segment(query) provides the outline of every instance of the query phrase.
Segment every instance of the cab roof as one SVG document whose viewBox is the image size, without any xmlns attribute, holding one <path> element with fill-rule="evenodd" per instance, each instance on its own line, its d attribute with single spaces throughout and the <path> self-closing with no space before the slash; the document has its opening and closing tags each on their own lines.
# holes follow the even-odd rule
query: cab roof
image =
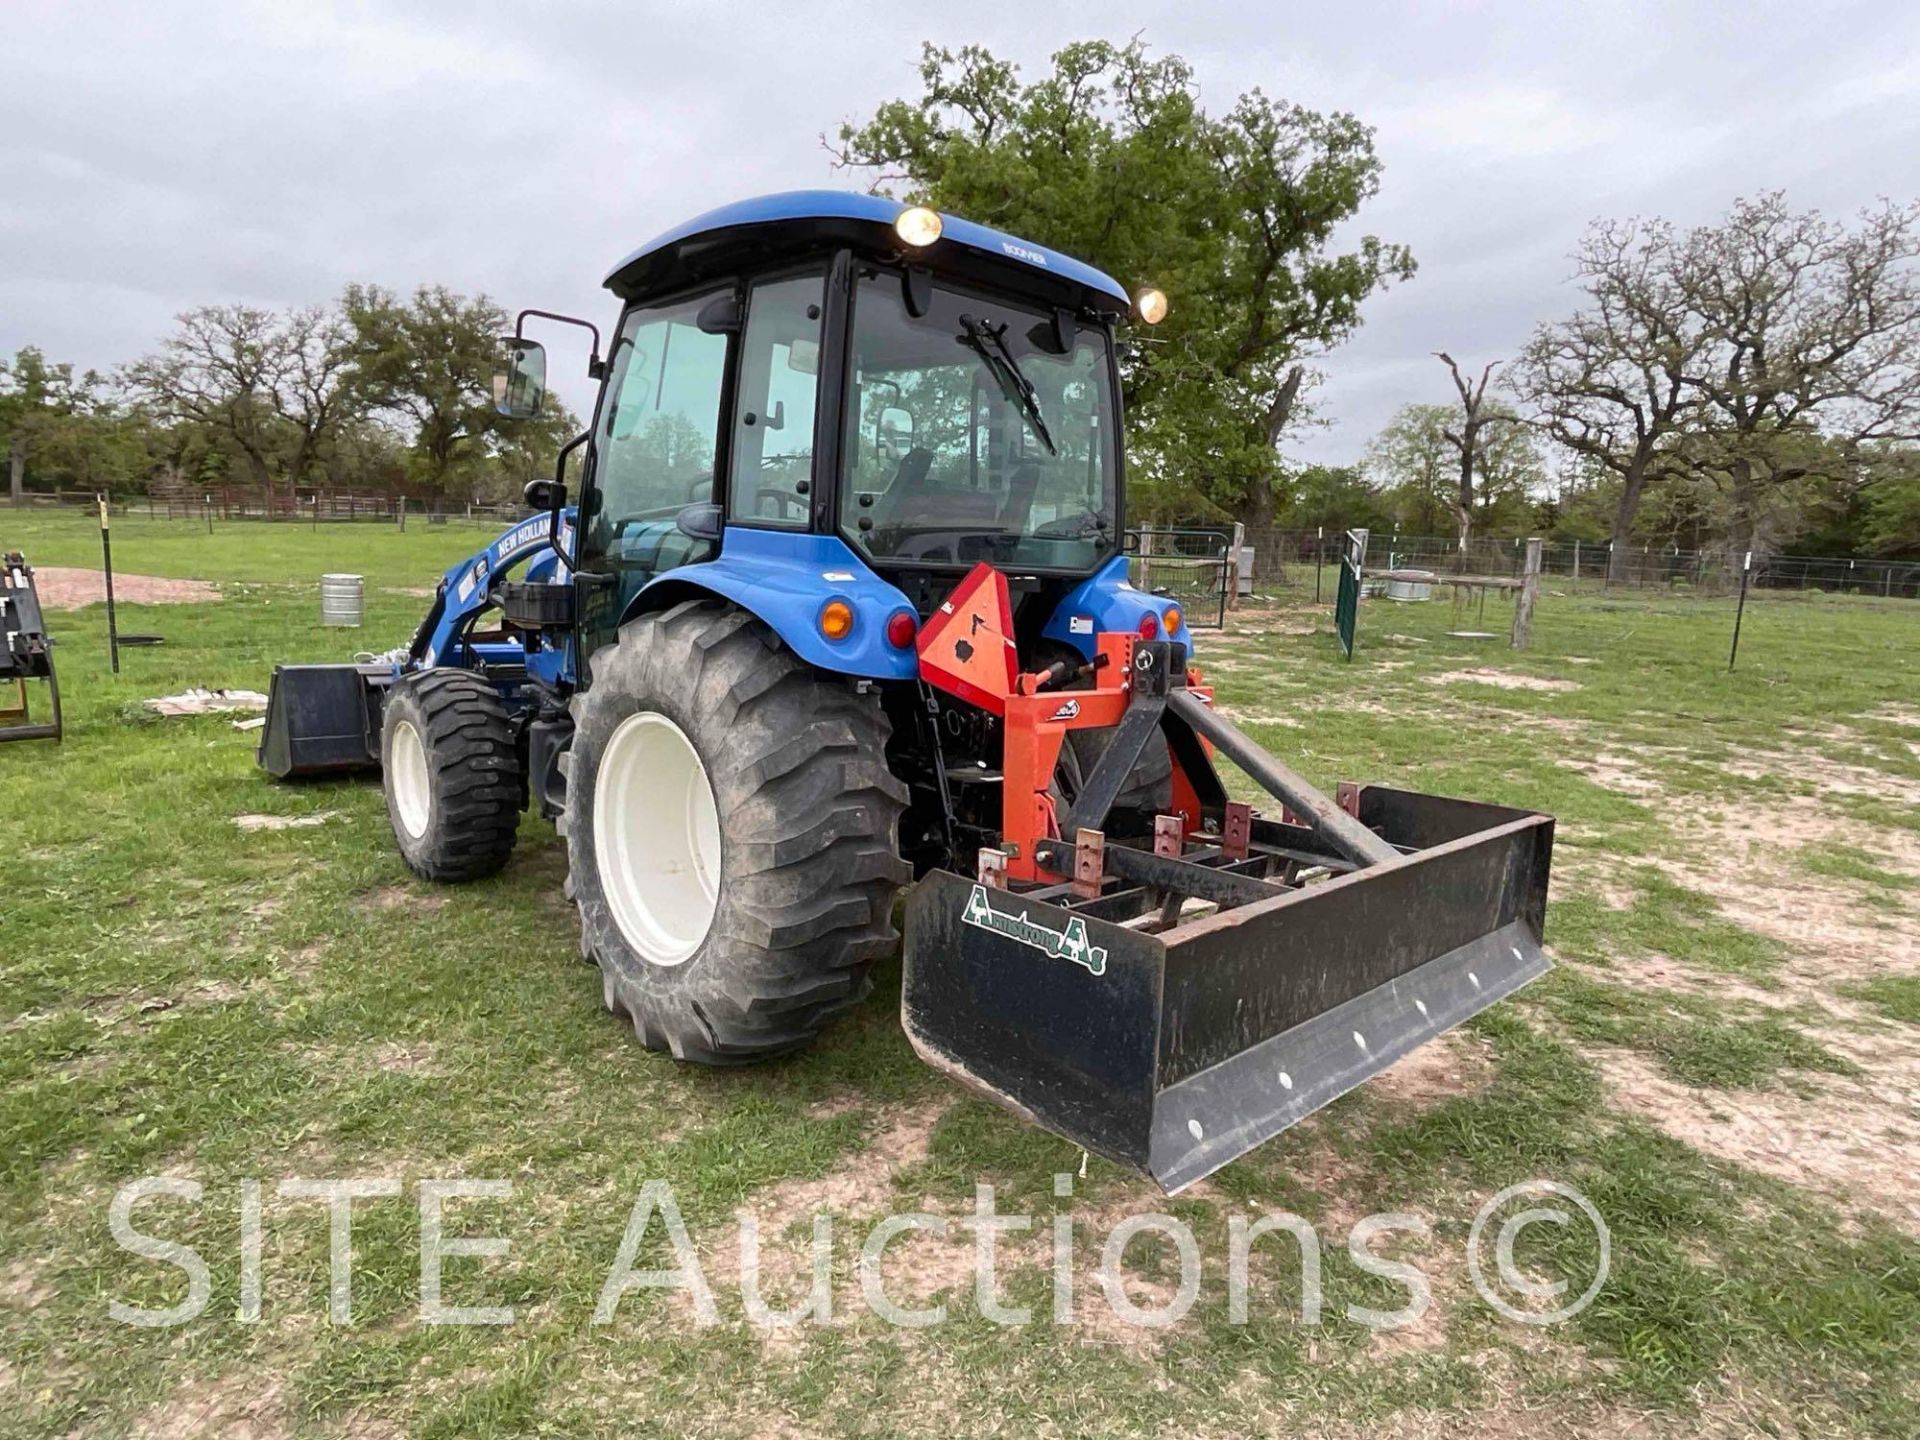
<svg viewBox="0 0 1920 1440">
<path fill-rule="evenodd" d="M 883 196 L 826 190 L 801 190 L 742 200 L 711 210 L 662 233 L 624 258 L 606 277 L 605 286 L 629 302 L 739 270 L 746 264 L 800 257 L 849 244 L 906 255 L 891 227 L 906 205 Z M 1016 290 L 1050 303 L 1121 314 L 1131 305 L 1128 294 L 1113 278 L 1076 258 L 944 212 L 941 238 L 911 258 L 937 272 L 957 274 Z"/>
</svg>

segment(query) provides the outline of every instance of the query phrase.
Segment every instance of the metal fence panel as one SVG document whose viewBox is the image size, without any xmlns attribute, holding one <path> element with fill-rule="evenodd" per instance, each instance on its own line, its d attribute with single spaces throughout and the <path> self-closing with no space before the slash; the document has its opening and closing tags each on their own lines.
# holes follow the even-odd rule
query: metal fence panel
<svg viewBox="0 0 1920 1440">
<path fill-rule="evenodd" d="M 1129 562 L 1130 580 L 1137 588 L 1178 600 L 1190 628 L 1217 629 L 1223 626 L 1228 593 L 1231 538 L 1229 531 L 1202 528 L 1159 528 L 1134 531 L 1135 546 Z"/>
</svg>

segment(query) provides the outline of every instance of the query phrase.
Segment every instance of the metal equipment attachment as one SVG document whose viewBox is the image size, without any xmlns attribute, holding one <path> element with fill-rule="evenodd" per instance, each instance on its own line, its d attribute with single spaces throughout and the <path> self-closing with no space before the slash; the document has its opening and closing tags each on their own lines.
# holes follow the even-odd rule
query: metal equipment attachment
<svg viewBox="0 0 1920 1440">
<path fill-rule="evenodd" d="M 53 642 L 47 632 L 34 581 L 34 572 L 19 552 L 8 552 L 0 561 L 0 686 L 13 682 L 12 703 L 0 703 L 0 742 L 47 739 L 58 742 L 64 737 L 60 694 L 52 651 Z M 36 723 L 31 716 L 29 680 L 43 681 L 47 686 L 50 720 Z"/>
<path fill-rule="evenodd" d="M 258 763 L 277 779 L 295 779 L 379 769 L 382 708 L 386 692 L 396 678 L 391 664 L 277 665 L 271 680 L 266 722 L 257 754 Z"/>
<path fill-rule="evenodd" d="M 916 1051 L 930 1064 L 1038 1124 L 1178 1191 L 1233 1160 L 1551 968 L 1541 944 L 1553 823 L 1546 815 L 1387 788 L 1343 786 L 1339 804 L 1238 731 L 1187 678 L 1180 645 L 1103 633 L 1108 682 L 1075 694 L 1074 713 L 1023 685 L 1005 697 L 1004 855 L 994 861 L 995 885 L 935 869 L 908 896 L 902 1018 Z M 1067 816 L 1048 805 L 1048 782 L 1067 730 L 1102 727 L 1108 742 Z M 1166 744 L 1175 762 L 1173 813 L 1138 816 L 1114 800 L 1149 744 Z M 1219 752 L 1283 804 L 1278 821 L 1227 798 L 1209 758 Z"/>
</svg>

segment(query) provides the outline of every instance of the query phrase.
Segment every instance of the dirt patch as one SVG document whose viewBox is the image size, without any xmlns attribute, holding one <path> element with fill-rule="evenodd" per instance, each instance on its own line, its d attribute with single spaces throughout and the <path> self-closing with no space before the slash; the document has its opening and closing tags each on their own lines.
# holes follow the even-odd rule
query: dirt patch
<svg viewBox="0 0 1920 1440">
<path fill-rule="evenodd" d="M 896 1207 L 896 1192 L 892 1184 L 893 1172 L 926 1159 L 932 1134 L 947 1106 L 943 1100 L 911 1108 L 889 1120 L 867 1146 L 847 1156 L 825 1174 L 813 1179 L 781 1181 L 756 1193 L 748 1203 L 766 1225 L 788 1225 L 824 1210 L 843 1216 L 876 1215 Z"/>
<path fill-rule="evenodd" d="M 1424 1110 L 1455 1098 L 1483 1094 L 1494 1080 L 1495 1068 L 1491 1047 L 1481 1036 L 1453 1029 L 1395 1063 L 1368 1083 L 1366 1093 L 1403 1107 Z"/>
<path fill-rule="evenodd" d="M 1639 770 L 1629 757 L 1603 753 L 1590 759 L 1561 758 L 1554 762 L 1563 768 L 1575 771 L 1608 791 L 1632 796 L 1645 796 L 1657 793 L 1662 789 L 1659 783 Z"/>
<path fill-rule="evenodd" d="M 1804 1077 L 1818 1093 L 1812 1098 L 1786 1090 L 1702 1092 L 1669 1079 L 1650 1061 L 1634 1052 L 1598 1048 L 1589 1052 L 1601 1068 L 1613 1105 L 1701 1151 L 1774 1177 L 1824 1192 L 1850 1211 L 1875 1210 L 1911 1233 L 1920 1234 L 1920 1089 L 1889 1084 L 1887 1078 Z"/>
<path fill-rule="evenodd" d="M 1295 716 L 1278 714 L 1245 712 L 1232 707 L 1218 706 L 1219 710 L 1240 726 L 1255 725 L 1279 726 L 1289 728 L 1302 728 L 1302 721 Z"/>
<path fill-rule="evenodd" d="M 293 829 L 318 827 L 337 817 L 339 812 L 323 811 L 315 814 L 302 816 L 282 816 L 249 813 L 233 817 L 232 823 L 243 832 L 278 831 Z"/>
<path fill-rule="evenodd" d="M 259 1381 L 230 1377 L 208 1382 L 190 1382 L 180 1385 L 167 1399 L 137 1418 L 130 1433 L 132 1440 L 187 1440 L 191 1437 L 218 1435 L 224 1440 L 274 1440 L 294 1433 L 284 1391 L 279 1380 Z"/>
<path fill-rule="evenodd" d="M 1884 704 L 1869 712 L 1866 718 L 1887 722 L 1906 727 L 1920 729 L 1920 707 L 1889 703 Z"/>
<path fill-rule="evenodd" d="M 104 579 L 99 571 L 75 567 L 39 566 L 35 568 L 35 584 L 43 609 L 71 610 L 106 601 Z M 206 581 L 127 574 L 116 571 L 113 579 L 116 603 L 173 604 L 220 600 L 219 588 Z"/>
<path fill-rule="evenodd" d="M 21 1257 L 8 1262 L 0 1272 L 0 1306 L 17 1311 L 30 1311 L 38 1308 L 54 1297 L 54 1287 L 42 1277 L 40 1263 Z"/>
<path fill-rule="evenodd" d="M 441 1073 L 436 1061 L 434 1047 L 426 1042 L 405 1043 L 389 1042 L 375 1047 L 369 1053 L 367 1058 L 375 1068 L 386 1073 L 430 1077 Z"/>
<path fill-rule="evenodd" d="M 1468 683 L 1490 686 L 1495 688 L 1552 692 L 1578 691 L 1584 687 L 1572 680 L 1541 677 L 1489 669 L 1476 669 L 1447 672 L 1430 678 L 1429 683 L 1442 685 Z"/>
<path fill-rule="evenodd" d="M 435 913 L 446 907 L 447 899 L 444 895 L 421 893 L 404 885 L 396 884 L 378 887 L 362 896 L 356 903 L 362 910 L 381 913 L 403 910 L 415 913 Z"/>
<path fill-rule="evenodd" d="M 1714 896 L 1729 919 L 1778 941 L 1789 950 L 1782 981 L 1825 1002 L 1840 985 L 1882 974 L 1920 973 L 1920 920 L 1911 907 L 1885 911 L 1863 905 L 1855 883 L 1806 870 L 1800 853 L 1810 846 L 1853 843 L 1875 854 L 1876 862 L 1894 870 L 1920 873 L 1920 837 L 1911 832 L 1872 828 L 1836 815 L 1813 798 L 1782 798 L 1771 803 L 1692 813 L 1680 823 L 1688 859 L 1675 866 L 1676 878 Z"/>
</svg>

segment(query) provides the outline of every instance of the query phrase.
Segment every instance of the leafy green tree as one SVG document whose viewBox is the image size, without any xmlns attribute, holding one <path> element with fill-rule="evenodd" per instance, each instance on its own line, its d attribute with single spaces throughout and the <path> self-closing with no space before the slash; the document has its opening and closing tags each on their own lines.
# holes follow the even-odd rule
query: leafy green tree
<svg viewBox="0 0 1920 1440">
<path fill-rule="evenodd" d="M 1480 412 L 1484 423 L 1474 431 L 1472 459 L 1474 486 L 1466 523 L 1460 522 L 1462 462 L 1458 445 L 1460 408 L 1452 405 L 1414 404 L 1402 407 L 1374 440 L 1368 451 L 1367 468 L 1398 528 L 1411 533 L 1440 534 L 1452 529 L 1457 537 L 1476 528 L 1483 533 L 1517 533 L 1533 521 L 1533 497 L 1545 489 L 1548 477 L 1535 440 L 1510 409 L 1489 399 Z"/>
<path fill-rule="evenodd" d="M 494 409 L 491 381 L 500 357 L 499 339 L 509 325 L 506 313 L 486 295 L 468 298 L 440 286 L 421 286 L 406 301 L 379 287 L 356 285 L 347 289 L 341 303 L 352 334 L 351 388 L 367 408 L 397 421 L 410 437 L 410 479 L 437 503 L 458 487 L 470 493 L 493 492 L 519 484 L 504 477 L 501 465 L 507 456 L 518 470 L 532 454 L 551 454 L 579 423 L 551 395 L 541 417 L 523 421 L 502 416 Z"/>
<path fill-rule="evenodd" d="M 1122 356 L 1137 517 L 1238 517 L 1258 526 L 1270 520 L 1280 499 L 1278 444 L 1300 416 L 1309 360 L 1338 344 L 1359 324 L 1362 301 L 1415 269 L 1408 250 L 1366 235 L 1343 251 L 1334 236 L 1378 189 L 1380 170 L 1371 130 L 1348 114 L 1325 115 L 1251 91 L 1218 116 L 1199 107 L 1192 68 L 1178 56 L 1152 57 L 1138 40 L 1124 46 L 1097 41 L 1070 44 L 1053 55 L 1051 72 L 1029 84 L 1013 65 L 980 48 L 923 48 L 920 98 L 887 102 L 863 123 L 842 125 L 832 152 L 842 165 L 872 172 L 874 189 L 939 206 L 1087 259 L 1130 284 L 1158 286 L 1170 296 L 1170 315 L 1159 327 L 1136 327 Z"/>
<path fill-rule="evenodd" d="M 1286 529 L 1314 529 L 1323 527 L 1330 531 L 1358 528 L 1378 529 L 1392 520 L 1381 495 L 1368 481 L 1365 470 L 1358 466 L 1309 465 L 1288 476 L 1283 487 L 1289 497 L 1277 520 Z"/>
<path fill-rule="evenodd" d="M 1872 485 L 1864 494 L 1864 543 L 1876 553 L 1891 556 L 1920 557 L 1920 446 L 1889 447 L 1874 459 L 1878 473 Z"/>
<path fill-rule="evenodd" d="M 18 351 L 11 361 L 0 360 L 0 454 L 7 456 L 10 502 L 23 505 L 30 477 L 49 488 L 123 490 L 141 478 L 152 459 L 153 430 L 143 414 L 120 404 L 103 376 L 90 370 L 76 374 L 71 363 L 49 363 L 37 348 L 27 346 Z"/>
</svg>

